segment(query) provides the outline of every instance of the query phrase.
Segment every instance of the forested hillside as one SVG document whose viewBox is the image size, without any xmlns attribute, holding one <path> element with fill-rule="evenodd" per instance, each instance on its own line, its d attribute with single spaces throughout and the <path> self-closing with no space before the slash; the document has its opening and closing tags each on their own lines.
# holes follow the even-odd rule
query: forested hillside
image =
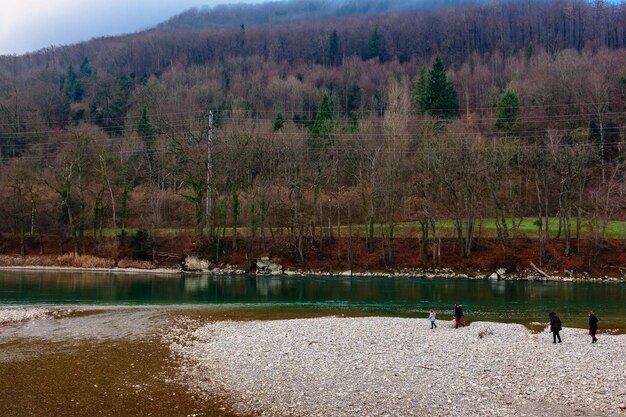
<svg viewBox="0 0 626 417">
<path fill-rule="evenodd" d="M 626 6 L 578 1 L 526 1 L 446 8 L 433 11 L 373 14 L 295 23 L 202 30 L 157 30 L 39 51 L 22 56 L 0 58 L 0 253 L 19 240 L 20 252 L 84 251 L 87 237 L 99 243 L 89 249 L 102 256 L 119 257 L 118 240 L 106 238 L 132 228 L 147 229 L 146 242 L 156 237 L 157 229 L 195 229 L 199 250 L 213 255 L 243 250 L 247 259 L 275 250 L 302 264 L 331 240 L 362 235 L 364 248 L 379 257 L 379 266 L 394 266 L 394 244 L 403 222 L 415 221 L 416 253 L 425 263 L 442 263 L 441 239 L 448 237 L 437 222 L 448 221 L 455 241 L 450 250 L 467 259 L 473 256 L 481 220 L 495 223 L 498 246 L 507 252 L 520 237 L 520 219 L 534 218 L 537 262 L 550 262 L 550 243 L 558 240 L 562 256 L 579 256 L 588 269 L 607 251 L 608 220 L 624 218 L 624 128 L 626 120 Z M 279 234 L 287 240 L 282 249 L 271 249 Z M 331 256 L 341 259 L 349 254 L 338 251 Z"/>
<path fill-rule="evenodd" d="M 475 3 L 482 3 L 482 0 L 440 0 L 436 2 L 425 0 L 314 0 L 293 0 L 291 1 L 275 1 L 258 4 L 242 4 L 220 5 L 212 7 L 195 8 L 180 14 L 159 25 L 158 28 L 171 30 L 221 28 L 259 25 L 266 24 L 281 24 L 307 20 L 328 20 L 341 17 L 388 13 L 392 12 L 423 11 L 462 6 Z"/>
</svg>

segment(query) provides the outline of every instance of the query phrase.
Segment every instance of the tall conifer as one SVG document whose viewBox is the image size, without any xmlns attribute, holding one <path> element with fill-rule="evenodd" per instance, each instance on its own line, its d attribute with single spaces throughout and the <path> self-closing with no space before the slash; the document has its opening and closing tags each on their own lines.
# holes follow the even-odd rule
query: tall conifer
<svg viewBox="0 0 626 417">
<path fill-rule="evenodd" d="M 426 97 L 427 111 L 433 116 L 447 119 L 457 117 L 459 107 L 457 95 L 452 81 L 447 78 L 445 66 L 439 57 L 437 57 L 432 68 L 429 72 L 427 87 L 427 99 Z"/>
<path fill-rule="evenodd" d="M 513 134 L 519 129 L 520 107 L 519 96 L 511 89 L 507 89 L 502 95 L 497 105 L 495 128 L 500 131 L 507 134 Z"/>
</svg>

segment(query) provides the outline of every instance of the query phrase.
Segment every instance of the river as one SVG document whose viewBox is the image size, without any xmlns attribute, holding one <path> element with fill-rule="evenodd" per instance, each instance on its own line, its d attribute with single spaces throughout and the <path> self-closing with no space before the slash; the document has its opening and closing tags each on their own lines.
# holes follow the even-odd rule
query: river
<svg viewBox="0 0 626 417">
<path fill-rule="evenodd" d="M 605 328 L 624 330 L 626 319 L 626 284 L 591 282 L 508 281 L 441 279 L 421 279 L 298 277 L 272 277 L 232 276 L 128 274 L 47 271 L 43 272 L 1 271 L 0 276 L 0 306 L 53 305 L 95 305 L 100 306 L 137 305 L 193 307 L 218 306 L 235 311 L 242 308 L 279 311 L 291 309 L 305 313 L 324 311 L 334 314 L 338 312 L 410 317 L 425 317 L 430 308 L 438 310 L 440 320 L 451 316 L 454 303 L 462 303 L 467 319 L 512 322 L 528 325 L 547 321 L 547 313 L 552 310 L 557 311 L 566 325 L 574 327 L 585 327 L 587 310 L 594 310 L 603 322 Z"/>
</svg>

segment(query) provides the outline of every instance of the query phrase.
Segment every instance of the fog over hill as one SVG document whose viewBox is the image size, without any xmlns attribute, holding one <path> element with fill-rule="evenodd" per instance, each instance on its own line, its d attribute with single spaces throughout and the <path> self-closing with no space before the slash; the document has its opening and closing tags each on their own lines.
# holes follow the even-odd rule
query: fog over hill
<svg viewBox="0 0 626 417">
<path fill-rule="evenodd" d="M 487 0 L 439 0 L 435 2 L 428 0 L 345 0 L 294 0 L 290 1 L 274 1 L 257 4 L 228 4 L 213 6 L 206 6 L 194 8 L 175 16 L 158 26 L 159 29 L 178 30 L 197 30 L 211 28 L 249 26 L 265 24 L 274 24 L 294 22 L 304 20 L 329 20 L 333 18 L 395 12 L 412 11 L 428 11 L 445 8 L 487 3 Z"/>
<path fill-rule="evenodd" d="M 17 2 L 3 2 L 0 18 L 0 55 L 22 54 L 53 46 L 72 44 L 102 36 L 112 36 L 143 31 L 176 14 L 193 7 L 205 4 L 215 5 L 219 0 L 178 0 L 174 2 L 167 0 L 77 0 L 26 0 Z M 220 0 L 223 3 L 233 3 L 238 0 Z"/>
</svg>

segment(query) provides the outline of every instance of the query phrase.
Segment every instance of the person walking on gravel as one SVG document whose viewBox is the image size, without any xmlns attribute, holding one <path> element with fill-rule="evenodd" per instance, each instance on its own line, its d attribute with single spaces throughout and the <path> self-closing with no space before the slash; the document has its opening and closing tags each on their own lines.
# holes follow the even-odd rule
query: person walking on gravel
<svg viewBox="0 0 626 417">
<path fill-rule="evenodd" d="M 554 312 L 550 312 L 549 315 L 550 321 L 549 326 L 550 324 L 550 330 L 553 334 L 553 343 L 557 343 L 557 339 L 558 339 L 558 343 L 562 343 L 559 333 L 562 329 L 562 326 L 561 321 L 557 314 Z"/>
<path fill-rule="evenodd" d="M 429 310 L 429 315 L 428 319 L 429 319 L 431 325 L 431 329 L 433 329 L 437 328 L 437 326 L 435 322 L 436 320 L 436 313 L 433 308 Z"/>
<path fill-rule="evenodd" d="M 598 329 L 598 320 L 596 316 L 594 315 L 593 311 L 590 310 L 588 313 L 589 322 L 589 334 L 592 338 L 592 343 L 596 343 L 597 342 L 596 333 Z"/>
<path fill-rule="evenodd" d="M 461 305 L 457 303 L 458 304 L 455 304 L 454 314 L 455 322 L 455 328 L 457 328 L 460 326 L 465 326 L 465 325 L 462 320 L 463 315 L 463 309 Z"/>
</svg>

